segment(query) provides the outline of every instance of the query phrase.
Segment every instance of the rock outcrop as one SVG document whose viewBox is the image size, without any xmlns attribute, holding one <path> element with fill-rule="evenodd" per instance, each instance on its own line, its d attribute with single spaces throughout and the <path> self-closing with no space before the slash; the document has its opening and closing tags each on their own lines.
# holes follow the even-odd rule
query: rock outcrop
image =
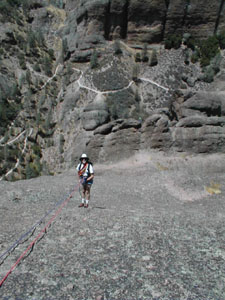
<svg viewBox="0 0 225 300">
<path fill-rule="evenodd" d="M 147 118 L 142 127 L 142 148 L 158 148 L 168 150 L 172 147 L 174 149 L 178 151 L 189 151 L 197 153 L 200 152 L 224 152 L 225 132 L 225 113 L 224 109 L 225 103 L 225 92 L 209 92 L 183 93 L 179 91 L 176 96 L 173 103 L 172 103 L 170 111 L 163 111 L 160 113 L 154 113 L 151 117 Z"/>
</svg>

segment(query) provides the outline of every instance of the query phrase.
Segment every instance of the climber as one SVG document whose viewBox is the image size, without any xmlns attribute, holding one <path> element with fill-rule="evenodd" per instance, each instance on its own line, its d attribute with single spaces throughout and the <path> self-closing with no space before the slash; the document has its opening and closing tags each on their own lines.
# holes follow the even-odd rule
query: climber
<svg viewBox="0 0 225 300">
<path fill-rule="evenodd" d="M 89 204 L 90 196 L 90 190 L 93 183 L 94 173 L 93 167 L 91 162 L 90 162 L 88 157 L 86 154 L 82 154 L 80 158 L 80 162 L 77 167 L 76 170 L 77 170 L 81 186 L 82 186 L 82 203 L 78 206 L 88 208 Z"/>
</svg>

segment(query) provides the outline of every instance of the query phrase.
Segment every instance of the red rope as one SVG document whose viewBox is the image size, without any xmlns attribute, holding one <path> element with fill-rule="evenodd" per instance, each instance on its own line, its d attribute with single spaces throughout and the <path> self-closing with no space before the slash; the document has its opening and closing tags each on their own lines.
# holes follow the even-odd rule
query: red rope
<svg viewBox="0 0 225 300">
<path fill-rule="evenodd" d="M 47 224 L 38 235 L 30 244 L 20 257 L 18 259 L 15 263 L 11 268 L 0 282 L 0 288 L 4 282 L 13 271 L 22 259 L 27 253 L 34 245 L 36 242 L 47 229 L 49 226 L 53 221 L 59 214 L 63 208 L 69 201 L 72 197 L 75 192 L 77 187 L 76 187 L 66 199 L 59 208 Z"/>
</svg>

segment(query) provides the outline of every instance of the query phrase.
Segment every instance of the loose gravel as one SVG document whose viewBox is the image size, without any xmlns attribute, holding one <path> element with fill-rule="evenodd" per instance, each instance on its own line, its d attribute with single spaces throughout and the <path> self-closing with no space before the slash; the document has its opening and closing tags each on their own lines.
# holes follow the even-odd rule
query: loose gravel
<svg viewBox="0 0 225 300">
<path fill-rule="evenodd" d="M 225 163 L 223 154 L 203 155 L 196 155 L 156 152 L 140 153 L 128 160 L 112 165 L 94 165 L 95 177 L 89 209 L 78 208 L 80 201 L 79 191 L 77 191 L 43 236 L 9 276 L 0 289 L 1 299 L 32 300 L 74 299 L 79 300 L 170 300 L 223 300 L 225 293 L 225 228 L 224 173 Z M 53 177 L 46 176 L 24 181 L 0 183 L 1 200 L 0 211 L 1 226 L 0 237 L 0 254 L 2 253 L 49 211 L 61 199 L 66 199 L 69 193 L 77 184 L 77 175 L 74 169 Z M 54 213 L 49 216 L 12 251 L 10 255 L 0 261 L 0 281 L 32 241 L 44 227 Z"/>
</svg>

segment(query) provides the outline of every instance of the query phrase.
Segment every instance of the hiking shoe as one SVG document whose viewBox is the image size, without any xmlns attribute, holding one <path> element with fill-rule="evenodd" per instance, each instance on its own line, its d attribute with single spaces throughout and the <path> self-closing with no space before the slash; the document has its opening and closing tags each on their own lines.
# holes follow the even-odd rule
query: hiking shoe
<svg viewBox="0 0 225 300">
<path fill-rule="evenodd" d="M 78 207 L 80 208 L 85 206 L 84 203 L 81 203 Z"/>
<path fill-rule="evenodd" d="M 84 206 L 85 208 L 89 208 L 87 207 L 90 205 L 86 204 Z"/>
</svg>

